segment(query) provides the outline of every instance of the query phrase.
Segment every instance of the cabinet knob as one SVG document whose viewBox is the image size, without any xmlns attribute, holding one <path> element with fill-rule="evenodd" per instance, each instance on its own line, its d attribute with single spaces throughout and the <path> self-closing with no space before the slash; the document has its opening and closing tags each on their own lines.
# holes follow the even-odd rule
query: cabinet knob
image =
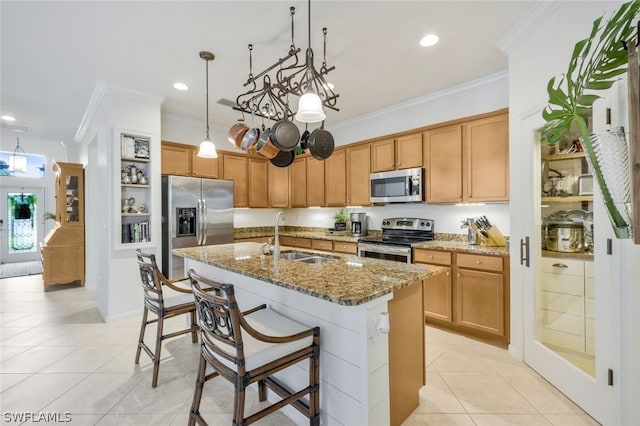
<svg viewBox="0 0 640 426">
<path fill-rule="evenodd" d="M 432 255 L 430 255 L 429 258 L 432 259 L 435 257 Z"/>
<path fill-rule="evenodd" d="M 446 276 L 449 276 L 451 274 L 448 272 L 446 272 Z"/>
<path fill-rule="evenodd" d="M 476 263 L 477 264 L 479 265 L 481 263 L 480 260 L 477 260 Z"/>
<path fill-rule="evenodd" d="M 460 276 L 460 272 L 459 274 L 458 272 L 456 276 L 459 278 L 460 278 L 461 274 Z"/>
</svg>

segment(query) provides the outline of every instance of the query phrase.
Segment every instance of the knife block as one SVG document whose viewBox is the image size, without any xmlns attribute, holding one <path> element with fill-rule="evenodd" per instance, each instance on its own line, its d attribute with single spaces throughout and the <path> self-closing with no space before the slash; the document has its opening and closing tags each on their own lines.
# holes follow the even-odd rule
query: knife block
<svg viewBox="0 0 640 426">
<path fill-rule="evenodd" d="M 502 247 L 506 246 L 506 239 L 496 226 L 492 226 L 485 232 L 489 235 L 486 237 L 482 236 L 481 244 L 485 246 L 496 247 Z"/>
</svg>

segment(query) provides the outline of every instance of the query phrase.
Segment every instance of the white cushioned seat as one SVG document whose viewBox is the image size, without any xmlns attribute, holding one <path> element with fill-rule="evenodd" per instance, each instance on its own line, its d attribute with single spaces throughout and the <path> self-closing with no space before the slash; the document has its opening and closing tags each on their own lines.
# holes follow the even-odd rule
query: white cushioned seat
<svg viewBox="0 0 640 426">
<path fill-rule="evenodd" d="M 242 333 L 243 345 L 245 357 L 245 369 L 251 370 L 259 367 L 267 363 L 293 352 L 311 345 L 313 341 L 313 336 L 309 336 L 292 342 L 275 344 L 261 341 L 254 338 L 247 332 L 243 328 Z M 309 329 L 309 327 L 303 325 L 275 312 L 268 308 L 259 310 L 244 317 L 245 319 L 254 329 L 263 334 L 271 336 L 283 336 L 292 335 Z M 231 355 L 235 356 L 235 351 L 232 346 L 218 343 L 220 348 Z M 230 368 L 237 370 L 235 364 L 221 357 L 217 357 L 220 361 Z"/>
</svg>

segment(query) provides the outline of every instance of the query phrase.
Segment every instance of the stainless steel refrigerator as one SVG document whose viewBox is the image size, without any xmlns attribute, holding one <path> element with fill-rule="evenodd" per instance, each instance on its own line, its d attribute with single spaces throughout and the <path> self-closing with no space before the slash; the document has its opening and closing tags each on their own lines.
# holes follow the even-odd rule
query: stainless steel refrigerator
<svg viewBox="0 0 640 426">
<path fill-rule="evenodd" d="M 233 181 L 174 176 L 162 176 L 162 229 L 163 233 L 162 268 L 163 274 L 170 279 L 176 279 L 185 277 L 184 266 L 184 259 L 171 253 L 173 249 L 180 248 L 230 243 L 234 242 L 233 215 Z"/>
</svg>

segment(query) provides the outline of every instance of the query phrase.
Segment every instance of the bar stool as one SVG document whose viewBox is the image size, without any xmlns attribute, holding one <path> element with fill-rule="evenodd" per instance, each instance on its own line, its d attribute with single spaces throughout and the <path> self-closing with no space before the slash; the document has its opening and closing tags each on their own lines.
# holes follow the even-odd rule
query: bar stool
<svg viewBox="0 0 640 426">
<path fill-rule="evenodd" d="M 263 305 L 241 312 L 236 301 L 233 285 L 214 282 L 190 270 L 189 275 L 197 307 L 201 342 L 200 358 L 193 400 L 188 425 L 206 424 L 199 411 L 204 384 L 209 380 L 220 375 L 235 385 L 233 425 L 248 425 L 289 404 L 308 418 L 310 425 L 319 425 L 319 345 L 320 327 L 309 328 L 277 313 Z M 309 362 L 308 385 L 294 393 L 271 375 L 308 358 Z M 244 416 L 245 400 L 245 390 L 250 384 L 258 382 L 259 401 L 266 401 L 266 388 L 273 391 L 282 399 L 247 417 Z M 211 365 L 215 371 L 206 375 L 207 364 Z M 309 403 L 301 398 L 309 394 Z"/>
<path fill-rule="evenodd" d="M 169 280 L 160 272 L 155 259 L 155 255 L 142 253 L 140 249 L 136 251 L 144 297 L 144 310 L 135 361 L 138 365 L 142 348 L 147 353 L 153 362 L 153 370 L 152 387 L 157 387 L 162 342 L 167 339 L 188 333 L 192 333 L 192 342 L 196 344 L 198 327 L 196 320 L 196 308 L 191 289 L 179 287 L 174 284 L 183 281 L 187 281 L 187 277 L 177 280 Z M 184 314 L 188 314 L 191 320 L 189 328 L 166 334 L 163 334 L 164 320 Z M 157 322 L 157 329 L 155 347 L 153 351 L 145 344 L 144 339 L 146 325 Z M 164 285 L 178 292 L 187 294 L 165 298 L 163 292 Z M 156 314 L 157 318 L 148 321 L 148 312 Z"/>
</svg>

